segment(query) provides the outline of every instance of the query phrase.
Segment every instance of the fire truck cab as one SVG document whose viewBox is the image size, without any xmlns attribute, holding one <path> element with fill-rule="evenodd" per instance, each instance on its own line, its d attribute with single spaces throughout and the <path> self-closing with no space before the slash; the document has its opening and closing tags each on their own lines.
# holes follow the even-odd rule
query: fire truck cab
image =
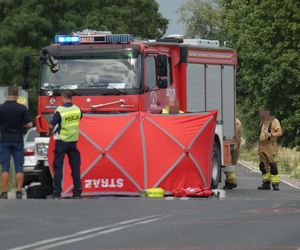
<svg viewBox="0 0 300 250">
<path fill-rule="evenodd" d="M 45 118 L 49 121 L 56 108 L 61 104 L 59 95 L 62 90 L 67 89 L 73 91 L 73 102 L 81 108 L 84 113 L 106 113 L 117 114 L 127 112 L 142 111 L 153 113 L 201 112 L 211 110 L 218 110 L 218 119 L 215 134 L 213 154 L 213 165 L 211 187 L 216 189 L 221 177 L 221 167 L 231 164 L 231 152 L 234 146 L 235 122 L 235 75 L 237 60 L 236 52 L 230 48 L 219 47 L 218 41 L 213 41 L 197 39 L 188 39 L 169 37 L 162 39 L 143 41 L 135 40 L 131 34 L 113 34 L 106 32 L 86 30 L 71 35 L 58 35 L 55 39 L 55 43 L 43 48 L 40 55 L 40 76 L 38 90 L 38 113 L 36 124 L 42 136 L 36 140 L 36 153 L 39 160 L 38 169 L 47 168 L 47 144 L 49 140 L 45 135 L 43 122 Z M 24 82 L 27 83 L 28 72 L 24 72 Z M 24 68 L 28 69 L 28 60 L 24 60 Z"/>
</svg>

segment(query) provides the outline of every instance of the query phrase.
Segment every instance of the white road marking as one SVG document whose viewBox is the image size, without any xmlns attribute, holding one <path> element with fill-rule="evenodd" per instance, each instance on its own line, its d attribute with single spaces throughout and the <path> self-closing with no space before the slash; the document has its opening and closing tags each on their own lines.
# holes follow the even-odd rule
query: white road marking
<svg viewBox="0 0 300 250">
<path fill-rule="evenodd" d="M 300 187 L 297 186 L 285 180 L 281 179 L 281 183 L 282 182 L 296 189 L 300 190 Z"/>
<path fill-rule="evenodd" d="M 151 219 L 144 221 L 135 222 L 135 223 L 122 226 L 120 226 L 112 228 L 102 231 L 79 237 L 70 239 L 63 241 L 59 242 L 49 245 L 44 246 L 37 248 L 31 249 L 34 250 L 45 250 L 68 244 L 92 238 L 105 234 L 116 232 L 122 230 L 133 227 L 140 224 L 147 224 L 161 219 L 162 218 L 167 216 L 160 216 L 160 217 L 153 219 Z"/>
<path fill-rule="evenodd" d="M 166 218 L 164 217 L 168 217 L 171 215 L 166 215 L 164 216 L 160 216 L 162 217 L 147 220 L 138 222 L 134 223 L 136 224 L 147 224 L 158 220 L 159 219 Z"/>
<path fill-rule="evenodd" d="M 238 163 L 247 168 L 251 171 L 258 173 L 260 172 L 259 170 L 255 169 L 252 167 L 248 165 L 248 164 L 243 161 L 239 161 Z M 281 179 L 281 183 L 282 182 L 288 185 L 293 188 L 298 189 L 296 190 L 300 190 L 300 187 L 297 186 L 285 180 Z"/>
<path fill-rule="evenodd" d="M 133 224 L 132 224 L 116 227 L 102 231 L 94 233 L 79 237 L 69 239 L 52 244 L 36 248 L 32 249 L 33 250 L 44 250 L 53 248 L 64 245 L 74 243 L 80 241 L 85 240 L 99 236 L 105 234 L 111 233 L 135 226 L 137 224 L 135 223 Z"/>
<path fill-rule="evenodd" d="M 95 237 L 100 235 L 114 232 L 122 230 L 131 227 L 141 224 L 145 224 L 156 221 L 170 215 L 160 214 L 144 217 L 123 221 L 109 225 L 89 229 L 80 231 L 75 233 L 66 235 L 45 240 L 9 249 L 10 250 L 23 250 L 27 249 L 36 250 L 41 250 L 48 249 L 67 244 Z M 53 244 L 49 244 L 49 243 L 57 242 Z"/>
</svg>

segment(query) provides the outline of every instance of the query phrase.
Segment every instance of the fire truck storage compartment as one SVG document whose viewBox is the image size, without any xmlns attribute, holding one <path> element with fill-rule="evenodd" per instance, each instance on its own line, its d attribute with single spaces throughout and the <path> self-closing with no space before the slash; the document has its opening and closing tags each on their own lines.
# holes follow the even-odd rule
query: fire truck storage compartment
<svg viewBox="0 0 300 250">
<path fill-rule="evenodd" d="M 186 72 L 187 78 L 187 112 L 198 112 L 216 109 L 218 110 L 218 124 L 223 124 L 223 136 L 226 138 L 234 138 L 235 118 L 235 82 L 234 78 L 235 70 L 234 66 L 229 65 L 221 66 L 223 65 L 198 64 L 188 63 Z"/>
<path fill-rule="evenodd" d="M 235 70 L 234 66 L 223 66 L 222 71 L 222 82 L 223 86 L 222 90 L 223 94 L 222 93 L 223 99 L 222 97 L 223 103 L 223 110 L 224 136 L 227 138 L 233 138 L 235 133 L 234 134 L 235 126 L 235 104 L 236 100 L 235 95 Z"/>
</svg>

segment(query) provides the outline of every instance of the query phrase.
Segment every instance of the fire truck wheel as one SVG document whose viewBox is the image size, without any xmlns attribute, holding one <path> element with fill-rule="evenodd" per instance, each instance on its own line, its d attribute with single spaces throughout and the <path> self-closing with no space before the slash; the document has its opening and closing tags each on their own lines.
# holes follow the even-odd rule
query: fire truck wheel
<svg viewBox="0 0 300 250">
<path fill-rule="evenodd" d="M 220 153 L 219 147 L 218 147 L 216 143 L 214 143 L 212 155 L 212 171 L 211 188 L 213 189 L 217 188 L 220 181 L 221 171 Z"/>
</svg>

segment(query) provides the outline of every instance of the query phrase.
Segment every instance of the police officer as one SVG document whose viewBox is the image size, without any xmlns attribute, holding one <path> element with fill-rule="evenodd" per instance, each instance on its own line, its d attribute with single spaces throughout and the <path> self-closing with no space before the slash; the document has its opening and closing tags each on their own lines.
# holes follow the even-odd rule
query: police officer
<svg viewBox="0 0 300 250">
<path fill-rule="evenodd" d="M 270 111 L 264 110 L 260 110 L 260 118 L 261 124 L 260 122 L 259 139 L 259 152 L 260 160 L 259 167 L 262 174 L 262 181 L 263 181 L 262 185 L 258 187 L 258 190 L 270 190 L 271 182 L 274 191 L 279 191 L 279 184 L 280 180 L 279 178 L 277 165 L 278 159 L 277 138 L 282 136 L 282 131 L 280 123 L 277 119 L 270 116 Z"/>
<path fill-rule="evenodd" d="M 80 153 L 77 147 L 77 143 L 79 135 L 79 125 L 82 114 L 81 109 L 72 103 L 72 92 L 68 90 L 63 90 L 61 93 L 61 100 L 63 105 L 58 107 L 55 112 L 50 122 L 50 131 L 54 132 L 55 143 L 54 158 L 53 164 L 54 168 L 53 197 L 51 197 L 55 199 L 61 197 L 62 186 L 63 168 L 64 158 L 66 154 L 69 159 L 69 163 L 72 171 L 73 187 L 73 198 L 81 198 L 82 187 L 80 173 L 80 164 L 81 162 Z"/>
<path fill-rule="evenodd" d="M 1 132 L 0 141 L 0 161 L 2 165 L 2 172 L 1 176 L 2 182 L 2 192 L 0 196 L 1 199 L 7 199 L 8 186 L 9 180 L 9 175 L 10 157 L 12 156 L 14 160 L 14 164 L 16 176 L 16 186 L 17 184 L 16 197 L 18 199 L 22 199 L 22 191 L 24 176 L 23 172 L 24 156 L 24 151 L 23 136 L 24 128 L 28 129 L 33 126 L 30 116 L 27 109 L 24 105 L 17 103 L 18 95 L 18 87 L 12 86 L 8 88 L 8 94 L 7 101 L 0 105 L 0 134 Z"/>
<path fill-rule="evenodd" d="M 226 176 L 224 189 L 232 189 L 237 187 L 236 172 L 236 167 L 238 160 L 240 151 L 241 139 L 242 129 L 242 125 L 239 119 L 236 119 L 236 130 L 235 134 L 236 146 L 232 154 L 232 164 L 231 166 L 227 166 L 224 171 Z"/>
</svg>

